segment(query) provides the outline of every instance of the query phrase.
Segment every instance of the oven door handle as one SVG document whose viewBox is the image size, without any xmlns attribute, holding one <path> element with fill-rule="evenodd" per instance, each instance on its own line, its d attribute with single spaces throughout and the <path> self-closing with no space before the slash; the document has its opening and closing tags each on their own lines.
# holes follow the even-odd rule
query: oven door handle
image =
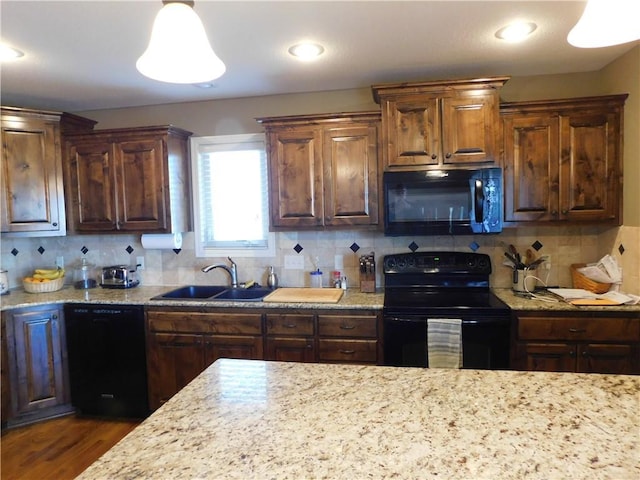
<svg viewBox="0 0 640 480">
<path fill-rule="evenodd" d="M 391 316 L 389 316 L 384 318 L 385 321 L 390 322 L 426 322 L 426 317 L 414 318 L 407 318 Z"/>
<path fill-rule="evenodd" d="M 474 198 L 474 212 L 475 222 L 478 224 L 482 223 L 484 218 L 484 214 L 483 210 L 484 204 L 484 192 L 483 183 L 482 179 L 475 179 Z"/>
</svg>

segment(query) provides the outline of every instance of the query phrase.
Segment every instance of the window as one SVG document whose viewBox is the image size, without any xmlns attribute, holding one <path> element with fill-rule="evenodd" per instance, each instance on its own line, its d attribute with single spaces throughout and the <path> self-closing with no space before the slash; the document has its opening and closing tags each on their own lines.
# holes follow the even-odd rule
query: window
<svg viewBox="0 0 640 480">
<path fill-rule="evenodd" d="M 196 256 L 202 257 L 225 256 L 275 256 L 274 235 L 268 232 L 268 208 L 267 167 L 264 134 L 249 134 L 245 135 L 199 137 L 191 137 L 191 150 L 194 193 L 194 221 Z"/>
</svg>

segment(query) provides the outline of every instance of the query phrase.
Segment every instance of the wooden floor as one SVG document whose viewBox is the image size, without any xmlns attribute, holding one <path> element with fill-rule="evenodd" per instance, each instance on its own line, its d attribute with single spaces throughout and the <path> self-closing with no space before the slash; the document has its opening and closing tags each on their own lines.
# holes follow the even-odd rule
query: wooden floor
<svg viewBox="0 0 640 480">
<path fill-rule="evenodd" d="M 0 479 L 5 480 L 58 480 L 73 479 L 138 425 L 139 422 L 132 421 L 89 419 L 71 415 L 5 431 L 0 440 L 1 459 L 0 468 Z"/>
</svg>

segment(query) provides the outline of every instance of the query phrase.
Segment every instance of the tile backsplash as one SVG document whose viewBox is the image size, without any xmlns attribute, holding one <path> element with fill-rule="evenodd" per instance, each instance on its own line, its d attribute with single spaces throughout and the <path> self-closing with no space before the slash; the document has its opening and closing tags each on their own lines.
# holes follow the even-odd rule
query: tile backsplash
<svg viewBox="0 0 640 480">
<path fill-rule="evenodd" d="M 536 256 L 549 255 L 550 269 L 538 268 L 538 277 L 549 285 L 571 286 L 570 264 L 582 262 L 587 263 L 596 261 L 606 254 L 611 254 L 623 268 L 623 284 L 620 290 L 640 295 L 640 227 L 621 227 L 604 230 L 600 227 L 553 227 L 529 228 L 507 229 L 496 235 L 414 237 L 386 237 L 380 233 L 353 230 L 317 232 L 282 232 L 275 235 L 277 244 L 275 257 L 235 257 L 240 282 L 252 280 L 265 285 L 269 266 L 273 265 L 282 286 L 309 286 L 309 272 L 313 270 L 317 257 L 320 269 L 324 272 L 324 285 L 329 286 L 332 271 L 342 262 L 342 275 L 346 275 L 350 287 L 358 287 L 359 257 L 373 251 L 377 260 L 377 287 L 383 287 L 382 258 L 386 254 L 416 251 L 451 250 L 484 253 L 491 255 L 493 270 L 490 282 L 494 288 L 511 287 L 512 270 L 503 264 L 505 251 L 511 243 L 523 254 L 529 247 Z M 45 238 L 2 238 L 0 267 L 8 270 L 10 288 L 21 286 L 21 278 L 31 273 L 34 268 L 55 265 L 57 257 L 63 257 L 71 283 L 73 268 L 84 256 L 88 262 L 98 267 L 121 264 L 135 264 L 138 257 L 144 257 L 145 268 L 139 272 L 142 285 L 225 284 L 229 282 L 227 274 L 219 268 L 205 274 L 200 268 L 213 263 L 227 263 L 226 258 L 199 258 L 195 256 L 193 233 L 184 233 L 181 251 L 144 249 L 140 242 L 140 235 L 87 235 Z M 303 257 L 304 270 L 285 269 L 285 259 L 289 256 Z"/>
</svg>

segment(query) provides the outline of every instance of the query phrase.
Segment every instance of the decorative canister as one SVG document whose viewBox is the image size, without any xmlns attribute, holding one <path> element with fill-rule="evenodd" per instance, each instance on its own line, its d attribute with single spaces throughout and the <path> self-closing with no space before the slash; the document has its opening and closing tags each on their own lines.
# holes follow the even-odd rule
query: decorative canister
<svg viewBox="0 0 640 480">
<path fill-rule="evenodd" d="M 9 293 L 8 271 L 4 269 L 0 269 L 0 295 L 3 295 Z"/>
</svg>

